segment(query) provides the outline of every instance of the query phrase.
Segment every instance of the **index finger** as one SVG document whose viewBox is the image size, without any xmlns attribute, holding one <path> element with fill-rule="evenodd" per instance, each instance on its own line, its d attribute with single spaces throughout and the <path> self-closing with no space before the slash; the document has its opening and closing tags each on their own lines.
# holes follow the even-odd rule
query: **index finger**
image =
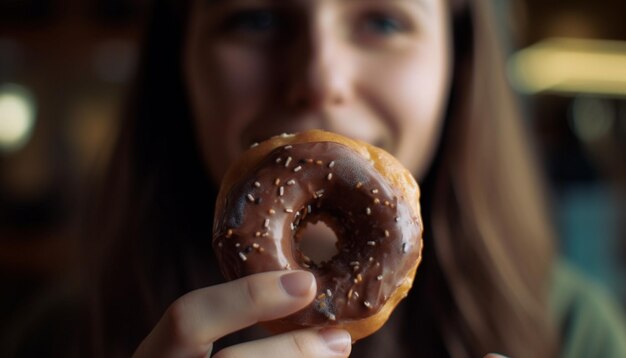
<svg viewBox="0 0 626 358">
<path fill-rule="evenodd" d="M 211 343 L 223 336 L 262 321 L 267 321 L 286 316 L 301 309 L 311 302 L 315 294 L 315 280 L 311 273 L 303 271 L 280 271 L 256 274 L 226 283 L 193 291 L 177 299 L 168 309 L 155 328 L 140 346 L 138 352 L 146 353 L 150 352 L 168 356 L 181 356 L 203 354 L 210 350 Z"/>
</svg>

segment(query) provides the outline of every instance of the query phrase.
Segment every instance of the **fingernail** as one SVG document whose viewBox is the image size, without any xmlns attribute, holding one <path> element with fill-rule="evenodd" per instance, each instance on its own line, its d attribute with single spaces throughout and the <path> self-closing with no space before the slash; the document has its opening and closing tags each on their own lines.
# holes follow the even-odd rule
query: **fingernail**
<svg viewBox="0 0 626 358">
<path fill-rule="evenodd" d="M 343 330 L 333 329 L 320 330 L 319 333 L 325 341 L 328 347 L 332 350 L 337 353 L 345 353 L 349 350 L 351 343 L 351 337 L 349 333 Z"/>
<path fill-rule="evenodd" d="M 300 297 L 305 296 L 310 292 L 311 286 L 313 282 L 313 278 L 312 274 L 302 271 L 284 274 L 280 278 L 281 284 L 287 293 L 292 296 Z"/>
</svg>

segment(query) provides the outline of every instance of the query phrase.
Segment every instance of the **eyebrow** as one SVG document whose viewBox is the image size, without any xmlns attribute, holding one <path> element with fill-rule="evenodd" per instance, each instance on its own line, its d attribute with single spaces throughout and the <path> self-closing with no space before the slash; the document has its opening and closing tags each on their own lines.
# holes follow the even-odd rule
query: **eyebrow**
<svg viewBox="0 0 626 358">
<path fill-rule="evenodd" d="M 403 2 L 410 3 L 415 5 L 425 12 L 426 15 L 432 14 L 434 5 L 433 1 L 429 0 L 336 0 L 342 2 L 347 3 L 370 2 L 368 3 Z M 238 1 L 238 0 L 204 0 L 202 1 L 207 5 L 222 5 Z M 285 4 L 285 0 L 239 0 L 239 1 L 244 3 L 248 2 L 253 3 L 271 3 L 275 4 L 280 3 Z M 310 1 L 319 1 L 317 0 L 307 0 Z M 434 0 L 439 1 L 441 0 Z"/>
<path fill-rule="evenodd" d="M 356 2 L 360 1 L 379 2 L 389 1 L 394 2 L 409 2 L 416 3 L 422 6 L 426 7 L 430 7 L 433 5 L 427 0 L 341 0 L 344 2 Z M 204 0 L 205 2 L 209 4 L 216 3 L 223 3 L 229 1 L 234 1 L 232 0 Z M 265 1 L 274 2 L 282 2 L 285 0 L 267 0 Z M 310 0 L 313 1 L 318 1 L 316 0 Z"/>
<path fill-rule="evenodd" d="M 417 5 L 424 10 L 428 11 L 428 12 L 432 11 L 433 5 L 433 1 L 427 0 L 345 0 L 343 1 L 358 2 L 360 1 L 365 2 L 377 3 L 394 2 L 403 2 L 415 4 Z M 435 1 L 439 1 L 441 0 L 437 0 Z"/>
</svg>

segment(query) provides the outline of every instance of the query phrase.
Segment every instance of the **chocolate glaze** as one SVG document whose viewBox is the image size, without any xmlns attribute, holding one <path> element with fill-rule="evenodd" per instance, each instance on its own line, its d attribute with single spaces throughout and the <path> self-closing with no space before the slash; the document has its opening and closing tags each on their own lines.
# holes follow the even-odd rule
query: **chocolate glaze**
<svg viewBox="0 0 626 358">
<path fill-rule="evenodd" d="M 347 146 L 332 142 L 314 142 L 297 144 L 276 148 L 227 194 L 223 212 L 215 214 L 213 245 L 224 276 L 230 280 L 260 272 L 289 269 L 299 269 L 311 271 L 317 279 L 318 296 L 310 306 L 289 317 L 290 321 L 303 326 L 331 325 L 340 322 L 365 318 L 375 314 L 402 283 L 420 255 L 422 227 L 418 213 L 413 213 L 411 207 L 399 191 L 393 188 L 369 161 Z M 338 253 L 327 262 L 317 264 L 312 262 L 298 250 L 295 241 L 296 233 L 306 223 L 319 220 L 326 222 L 336 232 Z"/>
</svg>

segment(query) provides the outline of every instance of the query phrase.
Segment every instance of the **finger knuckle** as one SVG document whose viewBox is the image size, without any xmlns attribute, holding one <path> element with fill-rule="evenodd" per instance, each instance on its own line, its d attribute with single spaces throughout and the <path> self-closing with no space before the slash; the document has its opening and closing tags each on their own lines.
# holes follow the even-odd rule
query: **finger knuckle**
<svg viewBox="0 0 626 358">
<path fill-rule="evenodd" d="M 291 336 L 292 344 L 294 348 L 297 353 L 304 357 L 315 357 L 315 353 L 317 352 L 314 341 L 308 335 L 298 334 L 292 334 Z"/>
<path fill-rule="evenodd" d="M 214 355 L 211 357 L 216 358 L 240 358 L 243 357 L 239 354 L 238 354 L 237 350 L 231 347 L 226 347 L 218 352 Z"/>
<path fill-rule="evenodd" d="M 244 296 L 246 297 L 247 303 L 250 307 L 262 307 L 262 302 L 261 291 L 258 286 L 260 286 L 252 279 L 250 278 L 245 280 L 244 289 L 245 293 Z"/>
<path fill-rule="evenodd" d="M 182 344 L 193 343 L 191 341 L 193 337 L 189 329 L 187 324 L 189 312 L 188 304 L 183 296 L 172 303 L 168 309 L 167 313 L 168 321 L 168 327 L 171 338 L 177 343 Z"/>
</svg>

